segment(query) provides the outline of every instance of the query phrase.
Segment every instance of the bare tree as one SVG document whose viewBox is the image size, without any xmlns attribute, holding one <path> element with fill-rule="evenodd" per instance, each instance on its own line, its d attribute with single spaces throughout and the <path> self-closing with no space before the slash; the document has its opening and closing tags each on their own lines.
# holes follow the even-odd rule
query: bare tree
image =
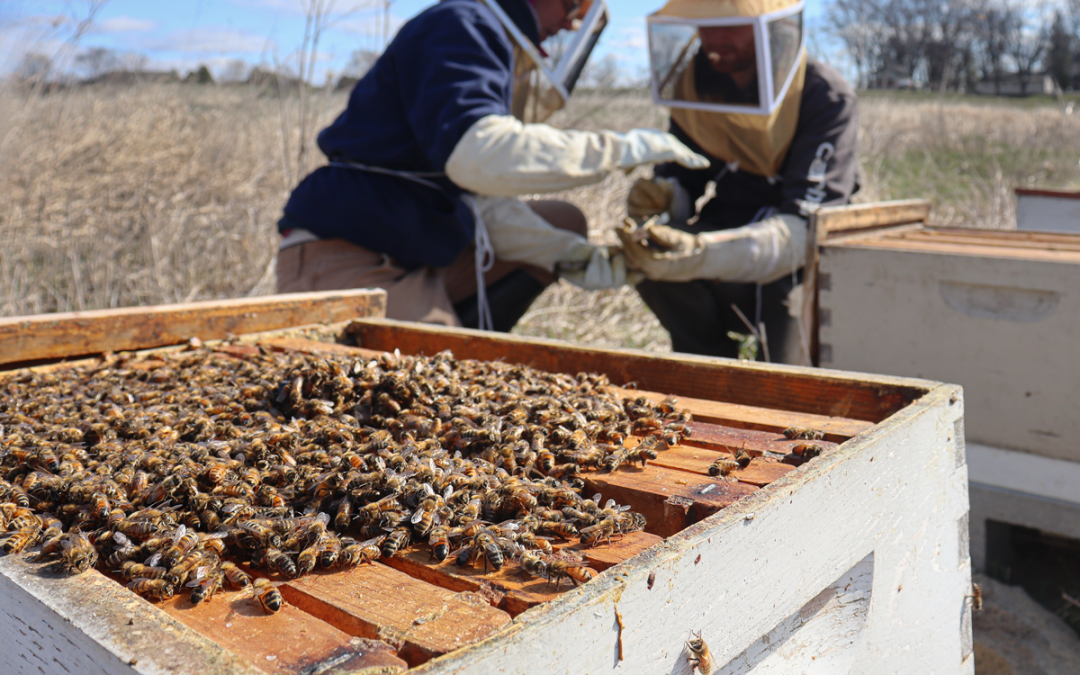
<svg viewBox="0 0 1080 675">
<path fill-rule="evenodd" d="M 618 84 L 622 71 L 617 57 L 613 54 L 609 53 L 601 59 L 587 61 L 579 81 L 585 87 L 595 89 L 612 89 Z"/>
<path fill-rule="evenodd" d="M 318 58 L 318 47 L 325 32 L 338 22 L 354 14 L 367 5 L 371 4 L 372 0 L 357 0 L 347 10 L 336 10 L 337 0 L 299 0 L 305 16 L 305 25 L 302 42 L 297 52 L 297 74 L 300 80 L 299 89 L 299 107 L 297 123 L 299 138 L 294 167 L 289 145 L 288 123 L 284 101 L 281 101 L 282 145 L 285 175 L 290 185 L 295 183 L 299 173 L 305 169 L 309 150 L 308 139 L 315 121 L 315 113 L 311 104 L 311 87 Z M 283 97 L 286 85 L 281 76 L 283 70 L 279 65 L 279 92 Z"/>
<path fill-rule="evenodd" d="M 875 0 L 834 0 L 827 10 L 827 21 L 831 27 L 830 32 L 841 41 L 856 70 L 858 80 L 857 86 L 864 88 L 870 86 L 872 74 L 878 72 L 881 67 L 881 53 L 884 29 L 879 20 L 881 13 L 880 3 Z"/>
<path fill-rule="evenodd" d="M 242 59 L 235 58 L 227 61 L 220 69 L 218 79 L 223 82 L 242 82 L 247 78 L 249 69 L 247 62 Z"/>
<path fill-rule="evenodd" d="M 350 58 L 342 73 L 343 76 L 358 79 L 364 76 L 374 65 L 380 55 L 379 52 L 370 49 L 363 48 L 352 51 Z"/>
<path fill-rule="evenodd" d="M 53 67 L 53 62 L 51 58 L 46 55 L 38 53 L 27 53 L 22 56 L 14 71 L 14 76 L 18 81 L 27 84 L 34 85 L 46 80 L 51 72 Z"/>
<path fill-rule="evenodd" d="M 75 56 L 74 61 L 75 65 L 83 71 L 86 77 L 91 79 L 99 77 L 107 73 L 118 69 L 121 60 L 114 50 L 99 46 L 86 49 Z"/>
<path fill-rule="evenodd" d="M 1061 90 L 1067 89 L 1071 84 L 1073 48 L 1073 39 L 1066 26 L 1065 19 L 1060 10 L 1055 11 L 1053 23 L 1050 31 L 1048 56 L 1047 60 L 1048 70 Z"/>
<path fill-rule="evenodd" d="M 1004 70 L 1004 62 L 1008 49 L 1009 36 L 1012 26 L 1016 21 L 1015 8 L 1006 4 L 1000 0 L 979 0 L 974 9 L 975 13 L 974 51 L 983 78 L 994 81 L 995 94 L 1000 94 L 1001 81 Z"/>
<path fill-rule="evenodd" d="M 1026 95 L 1029 78 L 1041 61 L 1048 45 L 1049 35 L 1049 25 L 1046 13 L 1042 10 L 1042 2 L 1033 8 L 1023 0 L 1004 0 L 1003 4 L 1013 19 L 1008 23 L 1005 35 L 1005 51 L 1015 64 L 1020 79 L 1021 95 Z"/>
</svg>

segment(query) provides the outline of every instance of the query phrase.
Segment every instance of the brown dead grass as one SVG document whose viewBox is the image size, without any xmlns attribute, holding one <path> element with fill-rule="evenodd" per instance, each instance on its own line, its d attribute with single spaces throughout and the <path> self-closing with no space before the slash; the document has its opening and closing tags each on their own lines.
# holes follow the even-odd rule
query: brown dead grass
<svg viewBox="0 0 1080 675">
<path fill-rule="evenodd" d="M 248 88 L 145 85 L 133 88 L 91 88 L 44 96 L 11 89 L 0 91 L 0 279 L 0 316 L 267 294 L 274 290 L 275 223 L 290 189 L 283 142 L 296 149 L 295 125 L 281 124 L 281 114 L 295 120 L 295 102 Z M 1032 182 L 1080 186 L 1080 115 L 1066 115 L 1053 107 L 1027 108 L 871 98 L 862 103 L 862 200 L 926 196 L 936 198 L 936 221 L 1002 228 L 1012 221 L 1012 185 Z M 631 289 L 588 294 L 562 283 L 546 291 L 515 331 L 601 345 L 669 349 L 668 337 Z M 664 114 L 638 93 L 580 96 L 554 123 L 586 129 L 664 126 Z M 584 208 L 596 239 L 611 240 L 610 229 L 622 219 L 624 195 L 641 170 L 631 175 L 612 175 L 597 185 L 558 195 Z M 344 106 L 344 94 L 316 97 L 320 129 Z"/>
</svg>

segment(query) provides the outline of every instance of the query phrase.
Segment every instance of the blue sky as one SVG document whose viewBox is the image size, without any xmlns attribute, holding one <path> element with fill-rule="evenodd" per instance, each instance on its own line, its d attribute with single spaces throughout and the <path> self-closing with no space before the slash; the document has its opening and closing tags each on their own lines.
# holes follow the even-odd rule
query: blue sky
<svg viewBox="0 0 1080 675">
<path fill-rule="evenodd" d="M 249 64 L 295 64 L 295 55 L 303 41 L 304 19 L 301 0 L 106 0 L 96 15 L 93 26 L 78 40 L 78 47 L 103 46 L 120 52 L 139 53 L 149 58 L 152 67 L 175 68 L 183 72 L 205 62 L 218 73 L 228 61 L 240 59 Z M 92 0 L 0 0 L 0 68 L 9 69 L 29 50 L 70 59 L 72 31 L 88 13 Z M 383 0 L 336 0 L 335 8 L 342 13 L 320 42 L 315 81 L 324 80 L 327 71 L 339 74 L 356 48 L 379 50 L 383 42 Z M 596 52 L 600 57 L 610 52 L 617 57 L 626 77 L 637 78 L 646 66 L 644 16 L 661 5 L 663 0 L 609 0 L 613 20 Z M 391 31 L 430 4 L 434 0 L 392 0 L 391 5 Z"/>
</svg>

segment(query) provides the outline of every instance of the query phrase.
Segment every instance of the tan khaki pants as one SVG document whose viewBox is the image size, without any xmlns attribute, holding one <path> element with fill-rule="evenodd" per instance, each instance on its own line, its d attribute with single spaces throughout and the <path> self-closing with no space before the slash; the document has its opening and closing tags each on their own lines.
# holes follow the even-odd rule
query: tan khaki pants
<svg viewBox="0 0 1080 675">
<path fill-rule="evenodd" d="M 475 248 L 470 245 L 449 266 L 439 268 L 425 267 L 410 271 L 400 266 L 391 258 L 339 239 L 308 242 L 279 251 L 277 262 L 277 288 L 279 293 L 337 290 L 360 288 L 382 288 L 387 291 L 387 318 L 455 326 L 461 325 L 453 306 L 477 294 Z M 581 211 L 571 204 L 555 200 L 538 200 L 527 202 L 532 209 L 555 227 L 572 231 L 587 237 L 587 223 Z M 551 284 L 555 279 L 548 271 L 526 264 L 496 260 L 491 270 L 484 275 L 485 286 L 490 286 L 515 270 L 523 269 L 543 284 Z"/>
<path fill-rule="evenodd" d="M 468 247 L 450 266 L 440 268 L 424 267 L 410 271 L 400 266 L 388 256 L 374 252 L 339 239 L 310 242 L 279 250 L 277 262 L 277 291 L 283 293 L 369 288 L 381 288 L 387 291 L 387 318 L 455 326 L 461 325 L 452 305 L 476 294 L 477 288 L 473 246 Z M 487 286 L 502 278 L 512 270 L 528 266 L 496 260 L 495 266 L 484 276 Z"/>
</svg>

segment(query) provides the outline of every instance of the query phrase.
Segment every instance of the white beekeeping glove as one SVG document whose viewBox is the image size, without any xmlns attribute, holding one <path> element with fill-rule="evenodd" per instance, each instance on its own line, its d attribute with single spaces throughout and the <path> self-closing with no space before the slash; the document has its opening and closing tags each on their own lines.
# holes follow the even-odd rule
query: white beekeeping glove
<svg viewBox="0 0 1080 675">
<path fill-rule="evenodd" d="M 609 247 L 595 245 L 576 233 L 554 227 L 517 198 L 487 197 L 477 195 L 475 199 L 479 214 L 485 225 L 496 258 L 500 260 L 522 262 L 556 273 L 571 283 L 588 290 L 598 290 L 618 287 L 627 283 L 626 263 L 621 251 L 610 252 Z"/>
<path fill-rule="evenodd" d="M 709 166 L 708 160 L 692 151 L 670 134 L 656 130 L 638 129 L 622 134 L 610 131 L 590 132 L 559 130 L 544 124 L 524 124 L 512 116 L 489 115 L 477 121 L 459 141 L 446 164 L 446 175 L 459 187 L 479 195 L 508 197 L 559 191 L 599 182 L 614 170 L 628 170 L 641 165 L 674 161 L 689 168 L 702 169 Z"/>
<path fill-rule="evenodd" d="M 808 226 L 804 219 L 791 214 L 780 214 L 743 227 L 694 235 L 650 222 L 643 227 L 644 232 L 625 227 L 617 230 L 630 266 L 644 273 L 649 279 L 661 281 L 685 281 L 700 279 L 734 282 L 769 283 L 794 272 L 804 264 Z"/>
</svg>

